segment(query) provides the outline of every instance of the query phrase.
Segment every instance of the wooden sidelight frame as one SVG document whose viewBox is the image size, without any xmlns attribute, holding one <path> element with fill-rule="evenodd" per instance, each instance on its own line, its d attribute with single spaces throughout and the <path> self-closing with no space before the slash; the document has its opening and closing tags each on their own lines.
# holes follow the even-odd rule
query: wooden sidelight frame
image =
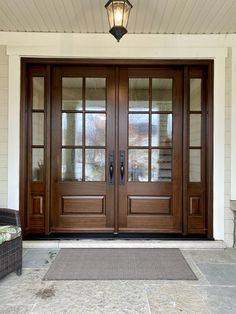
<svg viewBox="0 0 236 314">
<path fill-rule="evenodd" d="M 127 68 L 144 67 L 148 68 L 157 67 L 168 67 L 181 68 L 183 75 L 183 136 L 182 138 L 184 150 L 188 145 L 189 140 L 188 136 L 189 124 L 189 79 L 192 77 L 201 77 L 203 80 L 203 90 L 207 92 L 202 95 L 202 100 L 206 105 L 202 113 L 205 115 L 204 123 L 202 127 L 203 139 L 202 145 L 205 152 L 203 158 L 203 167 L 205 174 L 202 176 L 204 183 L 200 192 L 199 187 L 189 184 L 188 179 L 188 169 L 183 166 L 183 197 L 182 216 L 183 214 L 182 233 L 183 237 L 192 235 L 207 236 L 210 240 L 213 236 L 213 71 L 214 65 L 213 60 L 105 60 L 83 59 L 49 59 L 22 58 L 21 63 L 21 108 L 20 149 L 20 200 L 21 216 L 24 234 L 30 233 L 35 233 L 50 234 L 50 193 L 51 167 L 50 162 L 45 163 L 44 173 L 48 173 L 43 192 L 36 186 L 32 192 L 29 182 L 29 166 L 30 160 L 28 152 L 29 148 L 29 105 L 30 96 L 28 74 L 36 73 L 45 77 L 45 103 L 51 104 L 51 73 L 53 66 L 59 65 L 93 66 L 104 66 L 113 67 L 116 78 L 116 90 L 118 90 L 118 84 L 119 68 Z M 114 232 L 116 233 L 118 229 L 118 185 L 116 185 L 115 202 L 115 211 Z M 51 137 L 49 128 L 45 128 L 45 147 L 47 152 L 50 152 L 51 146 Z M 32 214 L 29 210 L 29 193 L 34 194 L 37 211 Z M 190 198 L 196 201 L 199 211 L 197 215 L 190 215 L 189 209 L 190 203 Z M 45 111 L 45 121 L 46 125 L 50 125 L 51 113 L 51 105 L 48 105 Z M 183 165 L 188 164 L 188 154 L 183 153 Z M 202 195 L 205 201 L 201 203 L 197 195 L 198 192 Z M 116 92 L 116 102 L 117 104 L 120 96 Z M 116 105 L 116 120 L 118 116 L 118 109 Z M 40 194 L 44 193 L 44 200 L 40 198 Z M 116 135 L 116 147 L 118 147 L 118 139 Z M 118 135 L 118 122 L 115 131 Z M 118 178 L 118 170 L 116 169 L 116 178 Z M 117 149 L 116 161 L 119 158 Z M 42 204 L 44 208 L 42 215 Z M 198 218 L 201 214 L 202 220 Z"/>
</svg>

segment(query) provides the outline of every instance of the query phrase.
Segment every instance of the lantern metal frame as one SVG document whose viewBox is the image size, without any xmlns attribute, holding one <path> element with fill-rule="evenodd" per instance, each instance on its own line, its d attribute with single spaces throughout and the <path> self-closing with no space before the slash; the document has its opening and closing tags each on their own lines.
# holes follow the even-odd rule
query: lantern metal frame
<svg viewBox="0 0 236 314">
<path fill-rule="evenodd" d="M 127 29 L 126 28 L 127 26 L 130 13 L 130 11 L 132 8 L 133 7 L 131 3 L 127 0 L 110 0 L 106 3 L 105 7 L 107 11 L 108 19 L 110 27 L 110 28 L 109 32 L 117 39 L 118 43 L 122 37 L 127 33 Z M 115 13 L 115 5 L 116 7 L 118 3 L 119 4 L 123 7 L 122 16 L 121 24 L 120 22 L 119 25 L 117 25 L 115 24 L 116 20 Z M 107 8 L 111 6 L 112 6 L 112 15 L 110 15 L 109 9 Z M 126 12 L 125 9 L 128 8 L 128 9 Z M 113 22 L 113 23 L 111 22 L 112 20 Z"/>
</svg>

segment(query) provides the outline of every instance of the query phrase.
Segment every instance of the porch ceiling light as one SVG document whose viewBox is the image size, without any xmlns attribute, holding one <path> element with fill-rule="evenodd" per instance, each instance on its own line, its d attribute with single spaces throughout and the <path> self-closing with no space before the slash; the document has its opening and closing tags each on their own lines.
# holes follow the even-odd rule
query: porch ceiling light
<svg viewBox="0 0 236 314">
<path fill-rule="evenodd" d="M 127 29 L 126 29 L 128 22 L 130 11 L 131 10 L 133 6 L 131 4 L 128 0 L 110 0 L 106 3 L 105 7 L 107 11 L 109 23 L 110 25 L 110 30 L 109 32 L 117 39 L 118 43 L 122 37 L 127 33 Z"/>
</svg>

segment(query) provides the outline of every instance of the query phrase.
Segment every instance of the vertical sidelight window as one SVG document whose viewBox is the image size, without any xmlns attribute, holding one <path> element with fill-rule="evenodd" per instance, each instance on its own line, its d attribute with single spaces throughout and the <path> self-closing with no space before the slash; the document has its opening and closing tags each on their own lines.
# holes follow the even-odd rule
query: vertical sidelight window
<svg viewBox="0 0 236 314">
<path fill-rule="evenodd" d="M 132 182 L 143 182 L 172 181 L 172 131 L 173 127 L 172 114 L 172 93 L 173 84 L 172 79 L 156 78 L 129 78 L 129 102 L 128 125 L 128 180 Z"/>
<path fill-rule="evenodd" d="M 45 118 L 45 104 L 44 77 L 32 77 L 32 102 L 31 106 L 32 110 L 31 114 L 32 116 L 31 120 L 32 122 L 31 142 L 32 152 L 32 181 L 44 181 L 44 144 L 45 146 L 44 140 Z"/>
<path fill-rule="evenodd" d="M 62 77 L 62 104 L 61 119 L 62 127 L 61 158 L 61 179 L 64 181 L 105 181 L 106 142 L 106 78 L 68 77 Z"/>
<path fill-rule="evenodd" d="M 201 102 L 202 96 L 202 78 L 190 78 L 190 95 L 189 118 L 189 182 L 201 182 L 201 164 L 202 142 L 202 100 Z"/>
</svg>

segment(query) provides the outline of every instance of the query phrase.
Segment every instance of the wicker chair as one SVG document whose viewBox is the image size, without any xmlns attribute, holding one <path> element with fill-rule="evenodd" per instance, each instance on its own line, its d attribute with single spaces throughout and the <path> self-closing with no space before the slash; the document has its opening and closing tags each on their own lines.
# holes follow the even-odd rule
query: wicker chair
<svg viewBox="0 0 236 314">
<path fill-rule="evenodd" d="M 11 240 L 3 242 L 0 246 L 0 279 L 10 273 L 14 271 L 20 276 L 22 272 L 22 238 L 19 234 L 17 237 Z M 19 212 L 15 210 L 3 208 L 0 208 L 0 226 L 11 225 L 20 227 L 20 223 Z"/>
</svg>

